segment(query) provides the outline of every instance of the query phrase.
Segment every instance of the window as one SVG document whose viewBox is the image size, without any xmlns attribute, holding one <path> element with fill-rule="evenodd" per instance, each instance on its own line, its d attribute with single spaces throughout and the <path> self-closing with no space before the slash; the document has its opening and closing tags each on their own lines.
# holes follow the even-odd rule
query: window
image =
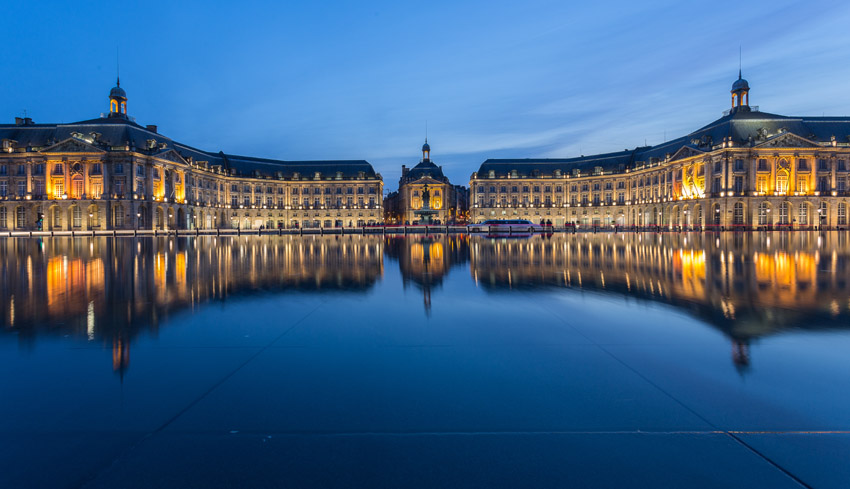
<svg viewBox="0 0 850 489">
<path fill-rule="evenodd" d="M 801 171 L 806 171 L 810 168 L 808 168 L 808 163 L 806 159 L 798 159 L 798 170 Z"/>
<path fill-rule="evenodd" d="M 22 164 L 19 164 L 17 167 L 17 175 L 20 176 L 25 176 L 26 174 L 26 166 Z"/>
<path fill-rule="evenodd" d="M 838 193 L 843 193 L 846 191 L 846 187 L 845 180 L 842 178 L 837 180 L 836 185 L 836 189 Z"/>
<path fill-rule="evenodd" d="M 786 173 L 781 173 L 776 176 L 776 194 L 783 194 L 787 193 L 788 189 L 788 177 Z"/>
<path fill-rule="evenodd" d="M 81 227 L 82 215 L 82 211 L 80 206 L 74 205 L 72 213 L 73 223 L 73 227 L 77 228 Z"/>
<path fill-rule="evenodd" d="M 828 206 L 826 202 L 821 202 L 821 203 L 818 210 L 818 214 L 819 224 L 824 224 L 826 221 L 828 217 Z"/>
<path fill-rule="evenodd" d="M 0 206 L 0 228 L 5 229 L 7 226 L 7 209 L 4 207 Z"/>
<path fill-rule="evenodd" d="M 847 209 L 846 203 L 838 203 L 838 207 L 837 224 L 840 225 L 847 225 L 847 214 L 846 207 Z"/>
<path fill-rule="evenodd" d="M 484 193 L 484 189 L 485 190 L 483 186 L 478 186 L 477 189 L 477 193 Z"/>
<path fill-rule="evenodd" d="M 33 174 L 36 175 L 43 175 L 44 173 L 45 165 L 43 164 L 35 164 L 33 168 Z"/>
<path fill-rule="evenodd" d="M 26 193 L 26 182 L 25 180 L 21 180 L 17 182 L 17 195 L 23 197 Z"/>
<path fill-rule="evenodd" d="M 6 197 L 8 193 L 8 183 L 5 181 L 0 181 L 0 197 Z"/>
<path fill-rule="evenodd" d="M 762 193 L 767 192 L 767 176 L 760 176 L 758 177 L 757 178 L 757 189 L 756 187 L 757 192 L 761 192 Z"/>
<path fill-rule="evenodd" d="M 744 178 L 740 176 L 736 176 L 735 178 L 734 176 L 734 187 L 733 187 L 736 194 L 741 193 L 743 192 L 744 188 Z"/>
<path fill-rule="evenodd" d="M 22 207 L 18 207 L 16 210 L 16 226 L 19 230 L 24 228 L 26 224 L 25 223 L 26 219 L 25 218 L 25 209 Z"/>
<path fill-rule="evenodd" d="M 789 208 L 789 204 L 786 202 L 781 202 L 779 210 L 779 224 L 787 225 L 789 222 L 788 214 Z"/>
<path fill-rule="evenodd" d="M 733 210 L 733 225 L 744 225 L 744 207 L 743 203 L 739 202 L 735 204 Z"/>
<path fill-rule="evenodd" d="M 826 159 L 818 159 L 818 170 L 821 171 L 828 171 L 829 167 L 828 163 Z"/>
<path fill-rule="evenodd" d="M 743 171 L 744 169 L 744 161 L 741 159 L 736 159 L 734 162 L 734 171 Z"/>
<path fill-rule="evenodd" d="M 769 216 L 769 204 L 766 202 L 761 202 L 758 207 L 758 224 L 763 226 L 769 224 L 768 218 Z"/>
<path fill-rule="evenodd" d="M 808 191 L 808 180 L 805 178 L 799 178 L 797 188 L 798 192 L 805 193 L 809 192 Z"/>
<path fill-rule="evenodd" d="M 768 161 L 765 159 L 759 159 L 758 162 L 757 170 L 760 171 L 770 171 L 770 169 L 768 165 Z"/>
<path fill-rule="evenodd" d="M 55 175 L 63 175 L 64 173 L 64 165 L 60 163 L 54 165 L 54 169 L 52 173 Z M 5 174 L 5 166 L 0 166 L 0 174 Z"/>
<path fill-rule="evenodd" d="M 115 173 L 118 174 L 123 174 L 124 172 L 124 168 L 122 163 L 116 163 L 113 167 Z"/>
<path fill-rule="evenodd" d="M 800 203 L 799 210 L 799 217 L 798 221 L 800 225 L 809 225 L 808 214 L 808 204 L 804 202 Z"/>
<path fill-rule="evenodd" d="M 99 163 L 93 163 L 91 169 L 91 174 L 101 174 L 101 164 Z"/>
<path fill-rule="evenodd" d="M 847 169 L 846 160 L 841 159 L 843 160 L 837 160 L 837 171 L 847 171 Z"/>
</svg>

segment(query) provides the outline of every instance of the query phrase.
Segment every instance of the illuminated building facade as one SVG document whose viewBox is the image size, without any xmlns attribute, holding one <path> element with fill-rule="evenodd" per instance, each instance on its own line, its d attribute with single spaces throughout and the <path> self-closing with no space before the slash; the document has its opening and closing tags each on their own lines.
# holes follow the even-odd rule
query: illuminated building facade
<svg viewBox="0 0 850 489">
<path fill-rule="evenodd" d="M 731 88 L 732 107 L 719 119 L 688 135 L 662 144 L 614 153 L 566 159 L 489 159 L 471 176 L 471 221 L 505 218 L 525 218 L 533 221 L 550 220 L 556 225 L 572 223 L 582 227 L 602 227 L 621 226 L 743 229 L 810 228 L 816 227 L 847 228 L 850 202 L 850 117 L 791 117 L 765 113 L 749 105 L 749 84 L 740 75 Z"/>
<path fill-rule="evenodd" d="M 28 118 L 16 118 L 16 124 L 0 125 L 0 230 L 64 230 L 256 228 L 360 226 L 383 220 L 382 198 L 384 182 L 367 161 L 283 161 L 207 152 L 177 142 L 160 134 L 155 125 L 141 126 L 127 115 L 127 94 L 119 83 L 110 92 L 110 112 L 97 119 L 67 124 L 37 124 Z"/>
<path fill-rule="evenodd" d="M 401 224 L 405 223 L 412 224 L 422 222 L 422 210 L 433 210 L 433 220 L 442 224 L 459 222 L 464 220 L 468 205 L 466 188 L 462 186 L 452 185 L 447 177 L 442 173 L 442 167 L 436 165 L 430 158 L 431 147 L 426 140 L 422 148 L 422 160 L 411 169 L 403 165 L 398 191 L 388 195 L 384 205 L 387 213 L 387 221 Z M 428 207 L 425 209 L 426 189 L 427 193 Z"/>
</svg>

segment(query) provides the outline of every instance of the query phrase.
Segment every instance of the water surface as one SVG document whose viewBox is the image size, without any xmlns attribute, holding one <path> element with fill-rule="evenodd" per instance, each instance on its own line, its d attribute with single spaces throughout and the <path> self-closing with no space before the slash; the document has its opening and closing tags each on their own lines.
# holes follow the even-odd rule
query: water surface
<svg viewBox="0 0 850 489">
<path fill-rule="evenodd" d="M 287 236 L 7 239 L 0 241 L 0 355 L 5 370 L 0 380 L 0 487 L 276 487 L 425 487 L 463 485 L 470 487 L 671 485 L 697 487 L 847 487 L 850 446 L 850 249 L 847 232 L 757 234 L 591 234 L 496 238 L 480 236 Z"/>
</svg>

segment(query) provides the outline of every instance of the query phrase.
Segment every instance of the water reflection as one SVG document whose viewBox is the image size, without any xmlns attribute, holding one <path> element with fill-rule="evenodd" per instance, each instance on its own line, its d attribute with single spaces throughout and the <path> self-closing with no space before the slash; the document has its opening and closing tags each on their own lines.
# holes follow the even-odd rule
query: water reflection
<svg viewBox="0 0 850 489">
<path fill-rule="evenodd" d="M 502 299 L 513 289 L 566 288 L 589 290 L 666 303 L 682 309 L 724 332 L 731 339 L 733 363 L 744 369 L 749 363 L 749 344 L 753 339 L 789 328 L 847 328 L 850 323 L 848 246 L 846 233 L 814 233 L 729 234 L 561 235 L 511 239 L 458 236 L 383 237 L 379 236 L 299 236 L 177 238 L 7 239 L 0 242 L 0 303 L 2 332 L 17 335 L 24 348 L 40 335 L 66 335 L 86 341 L 96 341 L 113 350 L 113 369 L 122 373 L 130 362 L 130 344 L 140 331 L 156 331 L 173 313 L 244 295 L 335 292 L 358 293 L 372 290 L 384 275 L 384 255 L 392 261 L 391 272 L 400 274 L 404 288 L 411 285 L 422 292 L 425 315 L 446 280 L 469 280 Z"/>
</svg>

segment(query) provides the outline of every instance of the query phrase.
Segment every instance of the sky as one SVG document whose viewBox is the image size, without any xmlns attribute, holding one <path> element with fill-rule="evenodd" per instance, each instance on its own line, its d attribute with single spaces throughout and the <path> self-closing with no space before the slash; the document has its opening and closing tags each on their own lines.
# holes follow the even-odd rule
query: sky
<svg viewBox="0 0 850 489">
<path fill-rule="evenodd" d="M 234 2 L 202 1 L 51 2 L 34 0 L 8 3 L 0 20 L 0 121 L 10 123 L 24 114 L 41 123 L 71 122 L 93 118 L 108 110 L 108 95 L 120 65 L 121 85 L 128 93 L 128 113 L 142 125 L 157 124 L 162 135 L 207 151 L 289 160 L 366 159 L 383 175 L 386 191 L 397 189 L 402 165 L 415 166 L 427 131 L 433 159 L 453 183 L 468 185 L 470 175 L 488 158 L 571 157 L 623 150 L 680 137 L 720 117 L 730 106 L 730 86 L 737 77 L 741 50 L 744 76 L 751 86 L 750 103 L 763 111 L 785 115 L 850 115 L 850 3 L 837 1 L 589 2 L 547 1 L 318 1 Z"/>
</svg>

